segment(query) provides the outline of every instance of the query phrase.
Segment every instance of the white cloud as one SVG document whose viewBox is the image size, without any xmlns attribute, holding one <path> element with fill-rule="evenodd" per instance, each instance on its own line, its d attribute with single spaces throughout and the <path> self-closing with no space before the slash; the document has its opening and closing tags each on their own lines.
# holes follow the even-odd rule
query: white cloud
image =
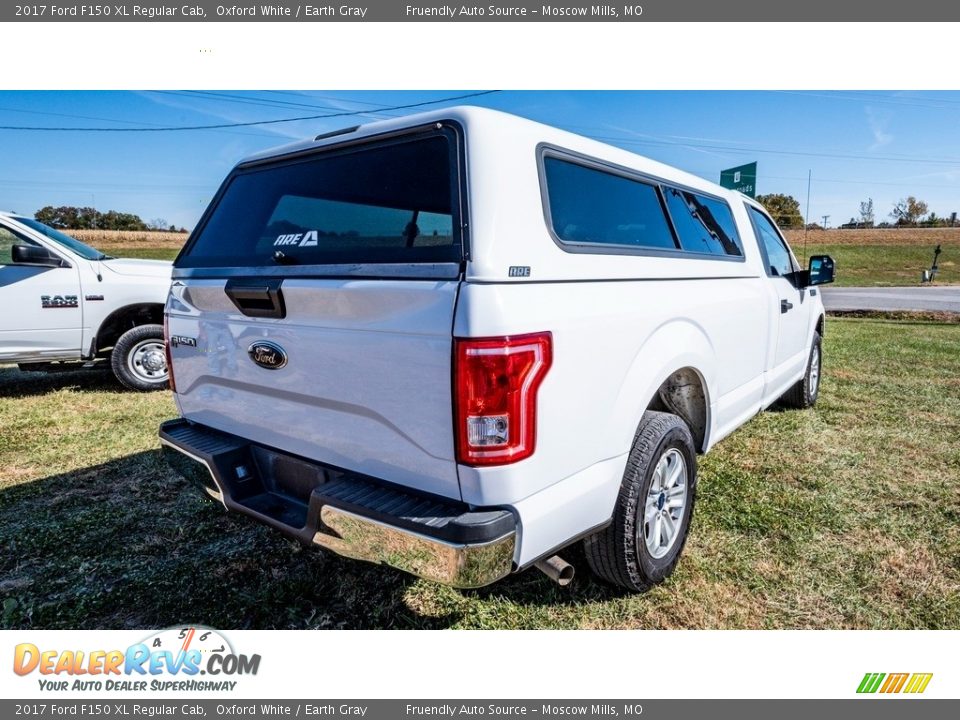
<svg viewBox="0 0 960 720">
<path fill-rule="evenodd" d="M 893 141 L 894 137 L 892 133 L 888 132 L 888 127 L 892 118 L 892 113 L 884 111 L 879 111 L 867 105 L 865 109 L 869 126 L 873 137 L 873 142 L 868 149 L 872 151 L 888 145 Z"/>
</svg>

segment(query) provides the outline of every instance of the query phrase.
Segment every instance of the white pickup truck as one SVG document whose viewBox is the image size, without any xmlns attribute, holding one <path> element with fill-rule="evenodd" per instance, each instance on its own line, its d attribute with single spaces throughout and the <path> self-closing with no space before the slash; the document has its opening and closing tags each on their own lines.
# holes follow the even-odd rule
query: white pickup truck
<svg viewBox="0 0 960 720">
<path fill-rule="evenodd" d="M 28 217 L 0 212 L 0 363 L 17 363 L 22 370 L 53 371 L 95 366 L 109 362 L 118 380 L 128 388 L 142 391 L 167 388 L 168 378 L 162 327 L 163 309 L 170 286 L 171 262 L 112 258 L 66 234 Z"/>
<path fill-rule="evenodd" d="M 477 108 L 456 108 L 352 128 L 254 156 L 233 169 L 176 261 L 166 313 L 174 395 L 182 417 L 162 424 L 159 437 L 169 462 L 218 502 L 303 541 L 350 557 L 378 562 L 457 587 L 477 587 L 534 565 L 564 584 L 574 571 L 557 553 L 582 538 L 591 570 L 606 581 L 640 592 L 672 573 L 687 537 L 696 494 L 697 456 L 778 399 L 800 409 L 814 405 L 819 389 L 824 312 L 816 286 L 834 278 L 831 258 L 818 255 L 802 270 L 768 213 L 752 199 L 630 152 L 513 116 Z"/>
</svg>

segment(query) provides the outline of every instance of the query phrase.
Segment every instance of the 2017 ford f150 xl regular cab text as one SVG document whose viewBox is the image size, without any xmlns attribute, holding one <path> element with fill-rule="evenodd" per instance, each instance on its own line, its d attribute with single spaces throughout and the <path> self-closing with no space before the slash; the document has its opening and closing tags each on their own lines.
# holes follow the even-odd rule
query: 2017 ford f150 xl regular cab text
<svg viewBox="0 0 960 720">
<path fill-rule="evenodd" d="M 556 553 L 582 538 L 590 568 L 601 578 L 632 590 L 644 590 L 672 573 L 687 537 L 696 494 L 697 456 L 778 399 L 801 409 L 815 404 L 819 388 L 824 311 L 816 286 L 833 279 L 833 262 L 817 255 L 803 271 L 771 218 L 757 202 L 699 178 L 613 147 L 517 117 L 483 109 L 460 107 L 348 129 L 249 158 L 233 169 L 176 261 L 166 313 L 172 387 L 182 417 L 161 426 L 161 442 L 169 462 L 219 502 L 301 540 L 350 557 L 388 564 L 457 587 L 477 587 L 535 565 L 563 583 L 573 571 Z"/>
</svg>

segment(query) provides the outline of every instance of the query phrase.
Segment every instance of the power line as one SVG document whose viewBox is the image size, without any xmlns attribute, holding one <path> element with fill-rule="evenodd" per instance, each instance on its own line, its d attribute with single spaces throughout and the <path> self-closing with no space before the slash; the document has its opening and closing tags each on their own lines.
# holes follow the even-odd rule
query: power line
<svg viewBox="0 0 960 720">
<path fill-rule="evenodd" d="M 615 142 L 634 145 L 677 146 L 730 151 L 740 153 L 759 153 L 840 159 L 850 159 L 895 162 L 927 163 L 956 165 L 960 166 L 960 158 L 928 158 L 891 155 L 885 156 L 863 155 L 844 153 L 831 153 L 807 151 L 778 150 L 740 146 L 733 146 L 659 140 L 644 140 L 614 136 L 606 136 L 590 135 L 594 139 L 605 142 Z"/>
<path fill-rule="evenodd" d="M 335 111 L 345 110 L 342 106 L 322 105 L 303 103 L 296 103 L 260 98 L 253 96 L 243 96 L 220 93 L 200 91 L 171 91 L 156 90 L 148 92 L 210 102 L 221 102 L 261 106 L 276 109 L 317 109 Z M 378 110 L 372 109 L 361 113 L 379 117 L 387 117 Z M 351 100 L 341 101 L 353 104 Z"/>
<path fill-rule="evenodd" d="M 880 155 L 849 153 L 803 151 L 753 147 L 741 144 L 724 144 L 724 141 L 704 142 L 705 138 L 685 138 L 681 136 L 641 134 L 627 136 L 603 134 L 612 128 L 581 125 L 562 125 L 565 129 L 601 142 L 635 145 L 668 146 L 695 149 L 716 150 L 742 154 L 751 153 L 762 153 L 780 155 L 793 155 L 821 157 L 835 159 L 850 159 L 898 162 L 931 163 L 960 165 L 960 158 L 939 158 L 897 154 Z M 725 141 L 731 143 L 738 143 L 738 141 Z"/>
<path fill-rule="evenodd" d="M 250 96 L 232 95 L 221 93 L 198 91 L 169 91 L 155 90 L 147 92 L 163 95 L 171 95 L 186 101 L 195 100 L 216 103 L 227 103 L 267 107 L 276 110 L 282 110 L 317 109 L 333 111 L 345 111 L 342 104 L 338 106 L 301 103 L 294 103 Z M 384 111 L 376 108 L 362 111 L 357 110 L 357 115 L 377 120 L 387 119 L 397 117 L 397 113 Z M 357 104 L 353 100 L 343 100 L 342 103 Z"/>
<path fill-rule="evenodd" d="M 30 181 L 17 179 L 11 180 L 0 178 L 0 186 L 53 188 L 60 189 L 78 188 L 83 189 L 92 187 L 104 189 L 108 192 L 115 190 L 132 190 L 149 191 L 161 189 L 175 188 L 188 191 L 193 190 L 210 191 L 210 184 L 186 184 L 178 182 L 172 182 L 164 184 L 110 183 L 97 182 L 41 181 L 34 180 Z M 215 189 L 217 183 L 212 183 Z"/>
<path fill-rule="evenodd" d="M 902 96 L 902 97 L 865 92 L 859 92 L 855 95 L 845 95 L 840 93 L 828 92 L 819 93 L 806 91 L 780 90 L 774 90 L 777 93 L 821 98 L 826 99 L 852 101 L 861 103 L 882 104 L 904 107 L 912 107 L 945 110 L 957 112 L 956 106 L 960 101 L 946 98 L 939 99 L 920 96 Z"/>
<path fill-rule="evenodd" d="M 308 94 L 298 92 L 271 90 L 264 90 L 263 92 L 276 95 L 281 95 L 298 97 L 303 98 L 314 98 L 324 100 L 328 100 L 340 102 L 348 102 L 360 105 L 368 105 L 373 107 L 386 108 L 390 106 L 388 104 L 352 99 L 347 99 L 335 96 L 325 95 L 319 95 L 314 93 Z"/>
<path fill-rule="evenodd" d="M 321 105 L 305 103 L 296 103 L 288 101 L 279 100 L 208 91 L 190 90 L 184 91 L 150 91 L 156 93 L 193 97 L 197 99 L 214 99 L 229 102 L 236 102 L 277 107 L 317 109 L 339 111 L 344 108 L 327 105 Z"/>
<path fill-rule="evenodd" d="M 209 130 L 217 130 L 229 128 L 258 126 L 292 122 L 370 114 L 369 110 L 360 110 L 280 119 L 188 126 L 142 127 L 132 128 L 100 127 L 51 127 L 29 126 L 0 126 L 0 130 L 17 131 L 77 132 L 163 132 Z M 488 95 L 499 92 L 499 90 L 490 90 L 433 100 L 387 107 L 383 110 L 402 110 Z"/>
<path fill-rule="evenodd" d="M 113 122 L 120 124 L 124 124 L 148 126 L 155 126 L 160 124 L 143 121 L 138 121 L 104 117 L 53 112 L 47 111 L 31 110 L 0 106 L 0 111 L 28 114 L 70 118 Z"/>
<path fill-rule="evenodd" d="M 61 117 L 73 119 L 95 120 L 147 127 L 153 126 L 157 127 L 161 127 L 159 123 L 153 123 L 146 121 L 138 121 L 114 118 L 45 111 L 23 109 L 3 106 L 0 111 L 27 114 Z M 275 135 L 267 133 L 249 132 L 222 130 L 214 131 L 222 134 L 241 135 L 255 137 L 275 137 Z"/>
<path fill-rule="evenodd" d="M 957 189 L 960 184 L 960 177 L 957 182 L 940 184 L 928 183 L 915 183 L 909 180 L 895 181 L 897 182 L 885 181 L 830 178 L 818 177 L 818 183 L 858 185 L 863 186 L 881 186 L 938 189 Z M 717 174 L 715 167 L 708 169 L 686 169 L 686 171 L 712 181 Z M 804 176 L 781 176 L 769 174 L 762 174 L 763 179 L 783 180 L 804 182 L 808 179 Z"/>
</svg>

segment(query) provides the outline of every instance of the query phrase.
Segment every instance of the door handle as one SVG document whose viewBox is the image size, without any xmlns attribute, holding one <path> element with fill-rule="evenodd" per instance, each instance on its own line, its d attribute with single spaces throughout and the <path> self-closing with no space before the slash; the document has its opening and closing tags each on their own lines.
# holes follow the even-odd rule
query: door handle
<svg viewBox="0 0 960 720">
<path fill-rule="evenodd" d="M 785 299 L 781 299 L 780 305 L 780 309 L 782 314 L 787 312 L 794 307 L 790 301 Z"/>
<path fill-rule="evenodd" d="M 285 305 L 281 287 L 282 283 L 281 279 L 232 278 L 226 281 L 224 291 L 241 313 L 249 317 L 285 318 Z"/>
</svg>

